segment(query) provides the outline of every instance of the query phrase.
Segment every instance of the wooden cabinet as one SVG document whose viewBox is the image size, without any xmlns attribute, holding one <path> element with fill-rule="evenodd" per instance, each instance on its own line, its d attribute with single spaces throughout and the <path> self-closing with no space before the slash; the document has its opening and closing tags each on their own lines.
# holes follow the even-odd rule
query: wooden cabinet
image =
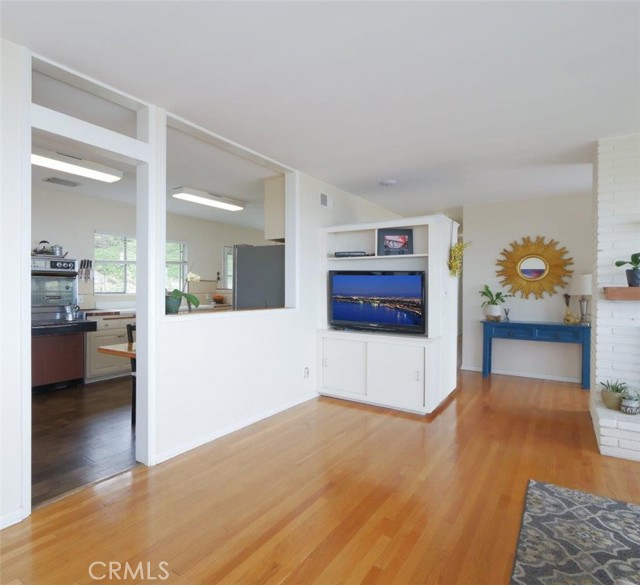
<svg viewBox="0 0 640 585">
<path fill-rule="evenodd" d="M 61 383 L 76 380 L 81 380 L 84 376 L 84 333 L 69 333 L 71 334 L 32 336 L 32 387 L 44 385 Z"/>
<path fill-rule="evenodd" d="M 419 410 L 424 407 L 424 376 L 425 372 L 424 355 L 424 346 L 370 342 L 367 345 L 367 395 L 372 401 L 402 409 Z"/>
<path fill-rule="evenodd" d="M 331 271 L 424 271 L 426 275 L 426 335 L 385 334 L 378 332 L 328 330 L 328 304 L 323 303 L 321 318 L 326 327 L 318 332 L 318 345 L 320 380 L 319 393 L 424 414 L 432 412 L 455 389 L 457 381 L 458 293 L 458 279 L 450 275 L 447 265 L 450 246 L 458 240 L 458 224 L 442 214 L 371 223 L 328 227 L 323 229 L 322 262 L 324 275 Z M 411 232 L 412 245 L 411 254 L 384 254 L 377 243 L 384 231 L 396 228 Z M 366 256 L 336 257 L 335 252 L 362 251 Z"/>
<path fill-rule="evenodd" d="M 86 368 L 85 377 L 87 381 L 95 381 L 129 374 L 131 370 L 130 361 L 117 356 L 100 353 L 96 350 L 100 346 L 123 343 L 127 341 L 126 324 L 135 322 L 135 314 L 95 317 L 97 323 L 97 331 L 87 334 L 86 349 Z"/>
<path fill-rule="evenodd" d="M 439 375 L 437 360 L 430 360 L 427 368 L 426 361 L 427 352 L 432 356 L 439 356 L 439 341 L 431 341 L 423 336 L 399 336 L 336 331 L 319 331 L 318 341 L 321 348 L 320 363 L 320 394 L 347 399 L 424 414 L 433 410 L 449 392 L 442 396 L 438 385 Z"/>
<path fill-rule="evenodd" d="M 265 240 L 285 242 L 285 180 L 284 175 L 278 175 L 264 179 L 264 232 Z"/>
<path fill-rule="evenodd" d="M 342 393 L 364 395 L 366 390 L 366 343 L 362 341 L 343 339 L 336 339 L 326 338 L 321 341 L 323 346 L 322 357 L 323 387 L 330 391 L 334 391 Z"/>
</svg>

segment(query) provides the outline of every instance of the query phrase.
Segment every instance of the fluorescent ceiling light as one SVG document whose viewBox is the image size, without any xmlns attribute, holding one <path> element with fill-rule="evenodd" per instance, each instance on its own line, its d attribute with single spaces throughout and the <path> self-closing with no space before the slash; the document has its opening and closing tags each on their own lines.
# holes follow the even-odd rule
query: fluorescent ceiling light
<svg viewBox="0 0 640 585">
<path fill-rule="evenodd" d="M 240 201 L 215 195 L 202 191 L 186 187 L 181 187 L 173 190 L 171 193 L 174 198 L 231 211 L 240 211 L 244 209 L 244 203 Z"/>
<path fill-rule="evenodd" d="M 94 162 L 56 152 L 51 152 L 39 149 L 33 149 L 31 157 L 31 163 L 35 165 L 104 182 L 111 183 L 118 181 L 123 178 L 123 172 Z"/>
</svg>

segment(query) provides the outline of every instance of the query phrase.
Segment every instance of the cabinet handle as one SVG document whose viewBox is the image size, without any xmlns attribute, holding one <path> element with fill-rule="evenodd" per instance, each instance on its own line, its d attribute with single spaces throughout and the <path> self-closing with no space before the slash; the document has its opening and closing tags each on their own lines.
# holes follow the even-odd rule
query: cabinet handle
<svg viewBox="0 0 640 585">
<path fill-rule="evenodd" d="M 418 370 L 416 370 L 416 381 L 419 382 L 420 380 L 420 371 Z"/>
<path fill-rule="evenodd" d="M 121 334 L 121 335 L 116 336 L 119 338 L 125 338 L 125 334 Z"/>
</svg>

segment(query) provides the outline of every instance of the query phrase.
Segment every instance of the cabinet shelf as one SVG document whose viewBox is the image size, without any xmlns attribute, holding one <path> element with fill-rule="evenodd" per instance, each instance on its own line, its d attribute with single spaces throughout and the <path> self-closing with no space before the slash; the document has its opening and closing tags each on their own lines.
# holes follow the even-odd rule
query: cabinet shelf
<svg viewBox="0 0 640 585">
<path fill-rule="evenodd" d="M 342 257 L 328 256 L 328 261 L 352 261 L 375 260 L 382 260 L 392 259 L 396 260 L 404 258 L 427 258 L 429 254 L 423 253 L 417 254 L 395 255 L 377 255 Z"/>
</svg>

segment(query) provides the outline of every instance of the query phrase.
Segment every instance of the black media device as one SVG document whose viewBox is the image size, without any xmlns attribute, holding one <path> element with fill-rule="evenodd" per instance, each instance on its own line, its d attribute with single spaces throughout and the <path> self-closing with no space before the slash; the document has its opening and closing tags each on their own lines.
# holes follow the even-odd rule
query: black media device
<svg viewBox="0 0 640 585">
<path fill-rule="evenodd" d="M 414 334 L 424 334 L 426 330 L 426 271 L 329 271 L 328 276 L 328 306 L 329 326 L 336 328 Z"/>
</svg>

